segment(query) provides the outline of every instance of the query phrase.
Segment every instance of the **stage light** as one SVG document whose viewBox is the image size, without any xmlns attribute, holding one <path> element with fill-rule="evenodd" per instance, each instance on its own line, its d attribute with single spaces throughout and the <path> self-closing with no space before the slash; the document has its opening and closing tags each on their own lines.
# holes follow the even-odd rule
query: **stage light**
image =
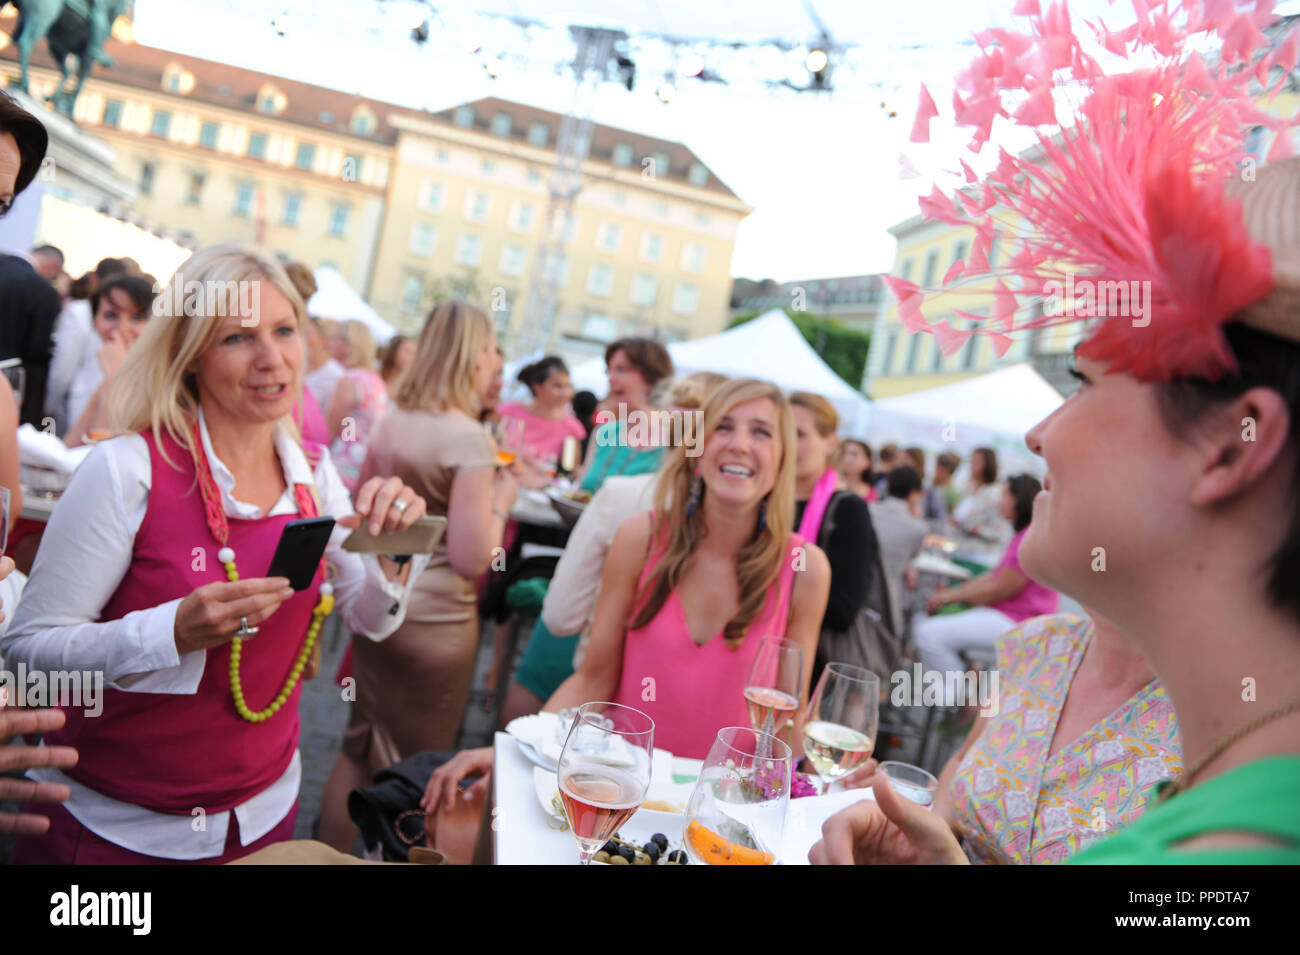
<svg viewBox="0 0 1300 955">
<path fill-rule="evenodd" d="M 829 63 L 829 59 L 826 50 L 819 48 L 815 48 L 810 50 L 805 59 L 805 66 L 807 70 L 815 75 L 823 72 Z"/>
<path fill-rule="evenodd" d="M 689 54 L 683 60 L 682 72 L 684 76 L 698 77 L 704 72 L 705 64 L 703 57 L 697 54 Z"/>
<path fill-rule="evenodd" d="M 671 78 L 663 80 L 656 90 L 657 97 L 664 103 L 669 103 L 673 98 L 677 92 L 676 87 Z"/>
</svg>

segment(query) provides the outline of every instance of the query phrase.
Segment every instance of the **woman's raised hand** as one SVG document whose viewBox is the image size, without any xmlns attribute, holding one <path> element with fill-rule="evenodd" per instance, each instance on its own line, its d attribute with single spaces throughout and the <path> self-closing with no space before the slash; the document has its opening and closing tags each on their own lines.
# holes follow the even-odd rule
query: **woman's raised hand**
<svg viewBox="0 0 1300 955">
<path fill-rule="evenodd" d="M 384 478 L 376 476 L 369 479 L 356 492 L 354 506 L 356 514 L 338 519 L 339 526 L 356 529 L 366 520 L 370 535 L 385 533 L 395 533 L 406 529 L 426 513 L 426 501 L 397 477 Z"/>
<path fill-rule="evenodd" d="M 876 801 L 863 800 L 834 815 L 822 825 L 823 839 L 814 845 L 809 854 L 809 861 L 815 865 L 889 865 L 964 864 L 968 861 L 954 835 L 941 817 L 897 794 L 883 775 L 877 774 L 872 787 Z"/>
<path fill-rule="evenodd" d="M 176 613 L 174 628 L 175 642 L 180 655 L 222 644 L 234 637 L 246 621 L 250 629 L 270 617 L 293 593 L 287 578 L 275 577 L 220 581 L 200 586 L 181 601 Z"/>
</svg>

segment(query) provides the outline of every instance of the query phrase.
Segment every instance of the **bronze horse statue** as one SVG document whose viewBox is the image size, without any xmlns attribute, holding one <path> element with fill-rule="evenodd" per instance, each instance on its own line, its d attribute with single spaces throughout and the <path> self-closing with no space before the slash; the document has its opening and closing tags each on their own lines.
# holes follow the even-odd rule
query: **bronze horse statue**
<svg viewBox="0 0 1300 955">
<path fill-rule="evenodd" d="M 95 61 L 111 67 L 115 62 L 103 52 L 104 43 L 110 35 L 114 21 L 123 13 L 127 0 L 12 0 L 20 14 L 12 37 L 18 50 L 21 73 L 15 88 L 28 93 L 28 69 L 30 53 L 42 37 L 46 37 L 52 57 L 61 65 L 62 77 L 53 95 L 47 99 L 58 111 L 71 118 L 76 100 Z M 73 55 L 77 57 L 77 81 L 72 91 L 66 88 L 71 73 L 67 59 Z"/>
</svg>

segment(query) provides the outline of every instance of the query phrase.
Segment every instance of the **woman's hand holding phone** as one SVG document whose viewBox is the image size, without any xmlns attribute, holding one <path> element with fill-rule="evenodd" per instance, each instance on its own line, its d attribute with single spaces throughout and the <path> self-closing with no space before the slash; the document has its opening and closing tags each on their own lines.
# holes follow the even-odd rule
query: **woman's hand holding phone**
<svg viewBox="0 0 1300 955">
<path fill-rule="evenodd" d="M 241 579 L 236 581 L 220 581 L 200 586 L 182 600 L 177 609 L 174 626 L 174 638 L 179 655 L 220 645 L 233 638 L 246 620 L 248 627 L 255 627 L 268 618 L 294 593 L 285 577 Z"/>
</svg>

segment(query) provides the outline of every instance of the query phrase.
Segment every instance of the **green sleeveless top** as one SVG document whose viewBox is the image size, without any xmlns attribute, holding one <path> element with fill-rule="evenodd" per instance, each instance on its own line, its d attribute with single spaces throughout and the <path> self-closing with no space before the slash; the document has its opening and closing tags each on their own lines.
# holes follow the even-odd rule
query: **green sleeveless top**
<svg viewBox="0 0 1300 955">
<path fill-rule="evenodd" d="M 1069 859 L 1072 864 L 1300 864 L 1300 756 L 1276 756 L 1253 762 L 1213 778 L 1171 798 L 1168 802 L 1152 804 L 1131 826 Z M 1279 846 L 1180 851 L 1171 847 L 1184 840 L 1218 832 L 1245 831 L 1278 839 Z"/>
</svg>

